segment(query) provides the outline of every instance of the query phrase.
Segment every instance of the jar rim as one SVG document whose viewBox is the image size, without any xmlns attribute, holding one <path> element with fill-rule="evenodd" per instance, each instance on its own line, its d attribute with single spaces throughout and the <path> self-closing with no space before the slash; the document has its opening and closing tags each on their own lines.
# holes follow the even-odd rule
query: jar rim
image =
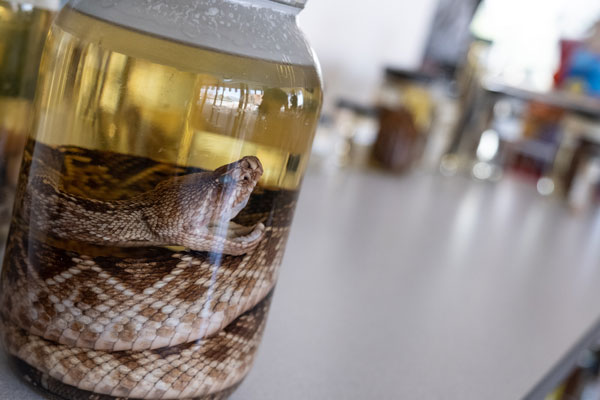
<svg viewBox="0 0 600 400">
<path fill-rule="evenodd" d="M 117 25 L 178 42 L 237 55 L 294 65 L 313 65 L 314 55 L 297 25 L 296 16 L 302 9 L 282 2 L 293 2 L 303 4 L 306 0 L 222 0 L 218 2 L 214 0 L 151 0 L 139 1 L 117 0 L 71 0 L 68 4 L 76 11 Z"/>
</svg>

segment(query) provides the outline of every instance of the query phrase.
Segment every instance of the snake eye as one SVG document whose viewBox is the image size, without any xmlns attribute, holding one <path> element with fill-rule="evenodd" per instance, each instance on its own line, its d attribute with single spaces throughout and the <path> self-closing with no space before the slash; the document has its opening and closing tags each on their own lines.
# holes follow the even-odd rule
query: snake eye
<svg viewBox="0 0 600 400">
<path fill-rule="evenodd" d="M 221 183 L 227 185 L 233 184 L 235 181 L 235 179 L 229 174 L 224 174 L 219 177 L 218 180 Z"/>
</svg>

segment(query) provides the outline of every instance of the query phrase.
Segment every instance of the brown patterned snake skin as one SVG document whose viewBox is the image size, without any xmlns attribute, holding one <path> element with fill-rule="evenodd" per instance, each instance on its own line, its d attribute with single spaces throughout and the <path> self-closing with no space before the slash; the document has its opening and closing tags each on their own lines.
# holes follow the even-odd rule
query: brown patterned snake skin
<svg viewBox="0 0 600 400">
<path fill-rule="evenodd" d="M 162 399 L 219 398 L 240 382 L 248 372 L 259 343 L 295 205 L 297 191 L 274 191 L 255 186 L 263 172 L 259 159 L 249 156 L 211 172 L 185 168 L 144 158 L 71 147 L 56 148 L 30 143 L 27 148 L 9 242 L 1 280 L 0 307 L 3 340 L 7 351 L 69 394 L 58 398 L 95 399 L 111 398 Z"/>
</svg>

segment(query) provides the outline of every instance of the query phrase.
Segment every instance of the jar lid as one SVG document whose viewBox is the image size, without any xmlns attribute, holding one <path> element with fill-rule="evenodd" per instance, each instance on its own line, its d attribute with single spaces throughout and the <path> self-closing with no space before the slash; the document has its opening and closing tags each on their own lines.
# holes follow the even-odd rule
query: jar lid
<svg viewBox="0 0 600 400">
<path fill-rule="evenodd" d="M 297 26 L 295 17 L 307 0 L 134 0 L 71 0 L 69 4 L 74 9 L 87 15 L 141 32 L 187 44 L 227 53 L 286 64 L 305 65 L 312 65 L 313 53 Z"/>
</svg>

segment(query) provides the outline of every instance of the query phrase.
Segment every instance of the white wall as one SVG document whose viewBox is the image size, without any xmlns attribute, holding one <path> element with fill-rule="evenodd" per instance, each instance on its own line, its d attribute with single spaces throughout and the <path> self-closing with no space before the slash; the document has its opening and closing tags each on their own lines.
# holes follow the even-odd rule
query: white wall
<svg viewBox="0 0 600 400">
<path fill-rule="evenodd" d="M 306 8 L 300 16 L 300 25 L 314 48 L 321 62 L 325 83 L 326 104 L 330 106 L 340 96 L 366 104 L 372 100 L 382 75 L 382 68 L 387 65 L 414 69 L 420 65 L 436 6 L 438 0 L 309 0 Z"/>
</svg>

